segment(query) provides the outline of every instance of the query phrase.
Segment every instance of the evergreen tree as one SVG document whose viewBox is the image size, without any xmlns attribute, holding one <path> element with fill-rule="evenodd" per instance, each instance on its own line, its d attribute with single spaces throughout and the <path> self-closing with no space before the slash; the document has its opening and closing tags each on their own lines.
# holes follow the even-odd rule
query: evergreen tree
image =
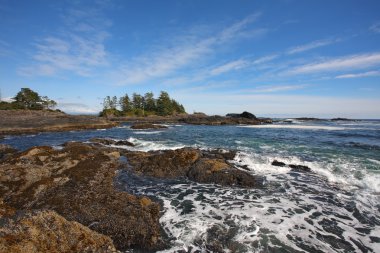
<svg viewBox="0 0 380 253">
<path fill-rule="evenodd" d="M 151 92 L 147 92 L 144 96 L 144 105 L 145 103 L 144 107 L 146 111 L 148 111 L 155 112 L 157 108 L 156 104 L 156 100 L 154 98 L 154 94 Z"/>
<path fill-rule="evenodd" d="M 139 94 L 135 93 L 134 92 L 132 96 L 132 100 L 133 108 L 136 109 L 143 109 L 143 97 Z"/>
<path fill-rule="evenodd" d="M 103 110 L 111 109 L 111 104 L 112 104 L 110 96 L 106 96 L 104 99 L 103 104 Z"/>
<path fill-rule="evenodd" d="M 162 116 L 171 115 L 173 111 L 172 104 L 172 102 L 168 93 L 164 91 L 161 91 L 159 98 L 157 100 L 157 113 Z"/>
<path fill-rule="evenodd" d="M 122 111 L 125 112 L 130 112 L 132 109 L 132 107 L 130 99 L 128 95 L 129 94 L 125 94 L 125 96 L 121 97 L 120 96 L 119 103 L 120 106 Z"/>
</svg>

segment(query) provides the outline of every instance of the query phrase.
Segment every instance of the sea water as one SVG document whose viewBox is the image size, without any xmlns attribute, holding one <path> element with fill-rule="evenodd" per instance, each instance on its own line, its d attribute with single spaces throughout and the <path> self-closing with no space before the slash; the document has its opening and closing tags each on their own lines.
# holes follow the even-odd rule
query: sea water
<svg viewBox="0 0 380 253">
<path fill-rule="evenodd" d="M 162 204 L 162 214 L 160 222 L 172 247 L 161 252 L 362 252 L 380 252 L 380 121 L 370 120 L 360 121 L 321 121 L 286 123 L 252 126 L 201 126 L 170 124 L 166 130 L 132 130 L 128 124 L 105 130 L 78 131 L 54 133 L 42 133 L 35 135 L 9 136 L 0 141 L 22 150 L 37 145 L 50 145 L 58 148 L 66 141 L 87 141 L 95 137 L 112 138 L 118 140 L 128 140 L 134 143 L 135 147 L 123 147 L 128 149 L 141 151 L 175 149 L 185 147 L 208 149 L 218 148 L 237 151 L 237 155 L 231 162 L 238 166 L 248 168 L 248 172 L 263 178 L 263 185 L 257 189 L 242 189 L 234 187 L 222 187 L 210 184 L 200 184 L 185 180 L 159 180 L 151 178 L 142 178 L 125 171 L 120 172 L 117 179 L 119 185 L 125 190 L 132 193 L 151 196 Z M 311 172 L 295 172 L 286 167 L 277 167 L 270 165 L 275 159 L 289 164 L 305 165 L 311 168 Z"/>
</svg>

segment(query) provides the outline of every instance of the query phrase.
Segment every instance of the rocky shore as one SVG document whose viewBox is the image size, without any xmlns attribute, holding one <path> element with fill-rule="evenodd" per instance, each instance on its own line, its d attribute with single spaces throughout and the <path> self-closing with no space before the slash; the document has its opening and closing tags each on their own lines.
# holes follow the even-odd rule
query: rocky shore
<svg viewBox="0 0 380 253">
<path fill-rule="evenodd" d="M 250 188 L 260 186 L 256 177 L 234 166 L 230 161 L 235 155 L 234 151 L 225 152 L 221 150 L 205 151 L 191 148 L 146 152 L 131 151 L 105 146 L 111 144 L 105 139 L 94 139 L 92 143 L 69 142 L 64 145 L 63 149 L 57 150 L 47 146 L 35 147 L 22 152 L 4 146 L 1 152 L 0 171 L 0 252 L 112 252 L 134 249 L 144 252 L 154 252 L 168 246 L 159 223 L 160 213 L 160 204 L 145 196 L 135 196 L 115 188 L 115 181 L 119 172 L 125 170 L 138 176 L 166 179 L 180 179 L 228 186 Z"/>
<path fill-rule="evenodd" d="M 111 122 L 105 119 L 96 116 L 70 115 L 61 112 L 44 110 L 0 110 L 0 135 L 19 134 L 27 134 L 52 131 L 69 131 L 74 130 L 97 129 L 109 128 L 118 125 L 116 122 Z"/>
</svg>

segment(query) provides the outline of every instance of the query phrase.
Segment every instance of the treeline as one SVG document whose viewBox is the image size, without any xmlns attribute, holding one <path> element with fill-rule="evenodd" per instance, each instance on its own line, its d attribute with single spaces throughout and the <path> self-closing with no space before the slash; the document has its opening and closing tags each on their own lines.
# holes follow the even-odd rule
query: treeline
<svg viewBox="0 0 380 253">
<path fill-rule="evenodd" d="M 131 98 L 126 94 L 120 98 L 107 96 L 104 100 L 103 105 L 103 110 L 100 114 L 100 116 L 141 116 L 158 115 L 163 116 L 179 114 L 186 112 L 182 104 L 180 104 L 175 100 L 170 98 L 169 94 L 165 91 L 161 91 L 160 96 L 156 99 L 152 92 L 148 92 L 143 96 L 137 93 L 133 93 Z"/>
<path fill-rule="evenodd" d="M 41 96 L 36 92 L 28 88 L 21 88 L 21 91 L 18 92 L 16 96 L 11 99 L 14 101 L 8 102 L 4 101 L 0 101 L 0 110 L 26 109 L 32 110 L 36 110 L 53 109 L 55 108 L 57 104 L 55 101 L 50 99 L 46 96 Z"/>
</svg>

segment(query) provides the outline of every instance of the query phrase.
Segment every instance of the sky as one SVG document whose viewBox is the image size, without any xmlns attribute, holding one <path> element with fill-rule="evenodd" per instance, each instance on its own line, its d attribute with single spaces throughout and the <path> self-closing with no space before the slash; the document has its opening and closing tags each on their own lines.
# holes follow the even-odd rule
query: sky
<svg viewBox="0 0 380 253">
<path fill-rule="evenodd" d="M 380 118 L 380 0 L 273 0 L 269 1 L 249 0 L 113 0 L 71 1 L 29 0 L 0 0 L 0 83 L 1 99 L 8 100 L 25 86 L 56 101 L 59 108 L 68 113 L 83 114 L 98 113 L 102 108 L 103 98 L 108 95 L 118 97 L 136 92 L 142 94 L 152 91 L 157 97 L 162 90 L 167 91 L 171 97 L 182 103 L 188 113 L 203 112 L 212 115 L 248 111 L 263 117 L 294 117 L 298 116 L 366 118 Z"/>
</svg>

